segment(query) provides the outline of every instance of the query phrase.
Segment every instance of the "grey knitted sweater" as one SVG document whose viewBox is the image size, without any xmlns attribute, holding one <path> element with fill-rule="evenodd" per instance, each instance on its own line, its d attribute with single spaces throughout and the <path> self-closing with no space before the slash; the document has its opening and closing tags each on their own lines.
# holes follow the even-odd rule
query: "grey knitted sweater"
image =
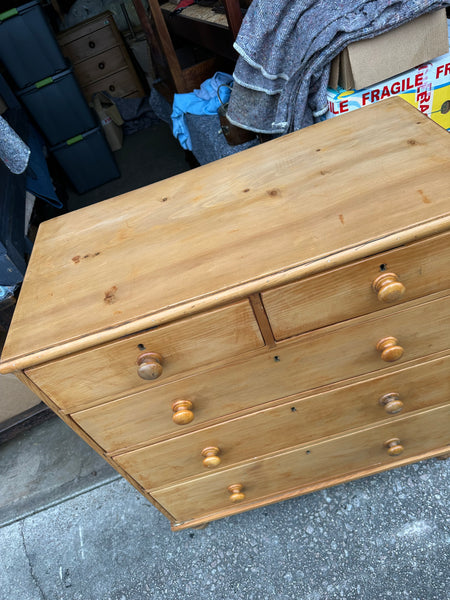
<svg viewBox="0 0 450 600">
<path fill-rule="evenodd" d="M 315 116 L 319 116 L 327 110 L 326 92 L 331 60 L 353 41 L 373 37 L 403 24 L 423 14 L 450 5 L 450 1 L 424 0 L 253 0 L 245 18 L 234 46 L 239 56 L 233 76 L 235 81 L 227 114 L 230 121 L 243 128 L 265 133 L 285 133 L 313 124 Z"/>
</svg>

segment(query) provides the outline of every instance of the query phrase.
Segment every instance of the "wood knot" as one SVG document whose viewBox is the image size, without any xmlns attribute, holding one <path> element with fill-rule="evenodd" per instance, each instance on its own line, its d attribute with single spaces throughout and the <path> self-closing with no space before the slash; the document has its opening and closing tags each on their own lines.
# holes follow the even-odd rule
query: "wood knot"
<svg viewBox="0 0 450 600">
<path fill-rule="evenodd" d="M 117 290 L 118 290 L 117 286 L 112 286 L 109 290 L 105 291 L 104 302 L 109 305 L 117 301 L 116 294 Z"/>
</svg>

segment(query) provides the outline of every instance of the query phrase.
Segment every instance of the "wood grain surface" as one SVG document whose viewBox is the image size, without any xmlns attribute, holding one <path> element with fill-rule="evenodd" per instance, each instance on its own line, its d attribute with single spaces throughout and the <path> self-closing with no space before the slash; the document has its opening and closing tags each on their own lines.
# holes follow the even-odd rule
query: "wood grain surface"
<svg viewBox="0 0 450 600">
<path fill-rule="evenodd" d="M 235 419 L 163 442 L 151 445 L 141 449 L 115 456 L 115 461 L 145 488 L 151 490 L 194 476 L 207 476 L 212 471 L 204 466 L 202 460 L 202 450 L 209 447 L 219 448 L 220 456 L 220 469 L 225 469 L 235 464 L 301 444 L 345 432 L 351 429 L 369 426 L 385 420 L 397 420 L 408 413 L 448 402 L 450 395 L 450 357 L 384 376 L 379 376 L 362 383 L 351 385 L 298 400 L 294 397 L 287 403 Z M 403 402 L 403 410 L 395 415 L 388 415 L 378 400 L 385 395 L 396 393 Z M 92 435 L 100 443 L 103 436 L 94 430 Z M 89 432 L 90 428 L 81 423 L 84 429 Z M 443 383 L 435 386 L 436 381 Z"/>
<path fill-rule="evenodd" d="M 91 402 L 102 401 L 159 384 L 166 379 L 200 366 L 228 357 L 234 358 L 249 350 L 263 346 L 263 341 L 249 302 L 243 301 L 231 306 L 217 309 L 206 314 L 199 315 L 71 356 L 28 370 L 28 376 L 55 401 L 60 408 L 71 411 L 78 409 Z M 154 381 L 142 379 L 138 374 L 137 360 L 144 350 L 162 355 L 162 375 Z"/>
<path fill-rule="evenodd" d="M 355 263 L 349 266 L 338 268 L 284 287 L 269 291 L 262 295 L 262 300 L 276 339 L 281 339 L 361 315 L 381 310 L 393 304 L 397 305 L 407 301 L 450 288 L 450 232 L 439 236 L 399 248 Z M 394 272 L 406 289 L 402 297 L 392 304 L 380 301 L 372 288 L 372 283 L 381 273 Z"/>
<path fill-rule="evenodd" d="M 40 228 L 3 355 L 2 372 L 28 366 L 200 311 L 340 265 L 449 229 L 450 146 L 447 132 L 399 98 L 393 98 L 266 143 L 227 158 L 44 223 Z"/>
<path fill-rule="evenodd" d="M 383 442 L 394 437 L 399 438 L 404 448 L 402 457 L 406 458 L 450 445 L 450 431 L 449 427 L 450 405 L 410 415 L 394 421 L 325 441 L 305 446 L 243 465 L 213 473 L 206 477 L 197 478 L 153 492 L 152 496 L 159 502 L 179 521 L 187 520 L 220 510 L 230 505 L 228 486 L 241 483 L 246 499 L 241 505 L 284 491 L 341 475 L 345 475 L 374 466 L 389 465 L 395 459 L 388 454 Z"/>
</svg>

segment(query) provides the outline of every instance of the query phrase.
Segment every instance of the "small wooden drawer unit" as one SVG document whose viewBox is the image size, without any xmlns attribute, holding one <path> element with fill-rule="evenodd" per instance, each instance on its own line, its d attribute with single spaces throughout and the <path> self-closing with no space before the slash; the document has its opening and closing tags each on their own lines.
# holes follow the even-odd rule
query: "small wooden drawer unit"
<svg viewBox="0 0 450 600">
<path fill-rule="evenodd" d="M 114 21 L 112 13 L 108 11 L 92 18 L 64 31 L 58 35 L 58 42 L 64 55 L 68 58 L 74 67 L 74 71 L 87 101 L 91 101 L 94 93 L 104 91 L 115 97 L 133 97 L 145 95 L 138 76 L 130 57 L 128 50 Z"/>
<path fill-rule="evenodd" d="M 14 372 L 171 521 L 173 530 L 186 528 L 333 485 L 450 452 L 450 146 L 447 132 L 397 97 L 297 132 L 208 165 L 41 224 L 2 357 L 0 372 Z M 104 50 L 101 36 L 94 49 Z"/>
</svg>

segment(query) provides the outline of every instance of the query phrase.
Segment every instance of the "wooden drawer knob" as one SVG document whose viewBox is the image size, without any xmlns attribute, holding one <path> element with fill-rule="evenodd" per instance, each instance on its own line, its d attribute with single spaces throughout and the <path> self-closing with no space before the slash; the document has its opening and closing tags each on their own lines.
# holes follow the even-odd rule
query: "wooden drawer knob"
<svg viewBox="0 0 450 600">
<path fill-rule="evenodd" d="M 227 488 L 229 493 L 230 493 L 230 501 L 234 503 L 239 502 L 245 499 L 245 495 L 242 491 L 243 489 L 243 485 L 241 484 L 232 484 Z"/>
<path fill-rule="evenodd" d="M 201 454 L 204 458 L 202 462 L 205 467 L 210 468 L 214 468 L 221 464 L 221 459 L 219 455 L 221 450 L 217 447 L 207 447 L 202 450 Z"/>
<path fill-rule="evenodd" d="M 380 352 L 382 360 L 389 362 L 393 362 L 399 359 L 403 356 L 404 350 L 399 344 L 398 346 L 398 340 L 394 337 L 387 337 L 380 340 L 376 345 L 376 349 Z"/>
<path fill-rule="evenodd" d="M 163 357 L 159 353 L 151 352 L 145 352 L 138 356 L 137 362 L 138 366 L 137 370 L 139 375 L 142 379 L 149 380 L 153 380 L 158 378 L 162 374 L 163 368 Z"/>
<path fill-rule="evenodd" d="M 379 398 L 379 404 L 384 407 L 386 413 L 391 414 L 396 414 L 400 412 L 403 408 L 403 403 L 400 399 L 399 393 L 388 393 Z"/>
<path fill-rule="evenodd" d="M 383 273 L 374 280 L 372 284 L 373 289 L 377 295 L 379 301 L 388 303 L 397 301 L 402 297 L 406 290 L 405 286 L 400 282 L 398 276 L 393 273 Z"/>
<path fill-rule="evenodd" d="M 397 456 L 404 452 L 404 447 L 400 444 L 400 440 L 398 438 L 394 438 L 385 442 L 384 445 L 387 449 L 388 454 L 391 456 Z"/>
<path fill-rule="evenodd" d="M 175 424 L 180 425 L 184 425 L 189 423 L 193 421 L 194 417 L 193 406 L 192 402 L 187 400 L 178 400 L 173 403 L 172 407 L 173 413 L 172 419 Z"/>
</svg>

